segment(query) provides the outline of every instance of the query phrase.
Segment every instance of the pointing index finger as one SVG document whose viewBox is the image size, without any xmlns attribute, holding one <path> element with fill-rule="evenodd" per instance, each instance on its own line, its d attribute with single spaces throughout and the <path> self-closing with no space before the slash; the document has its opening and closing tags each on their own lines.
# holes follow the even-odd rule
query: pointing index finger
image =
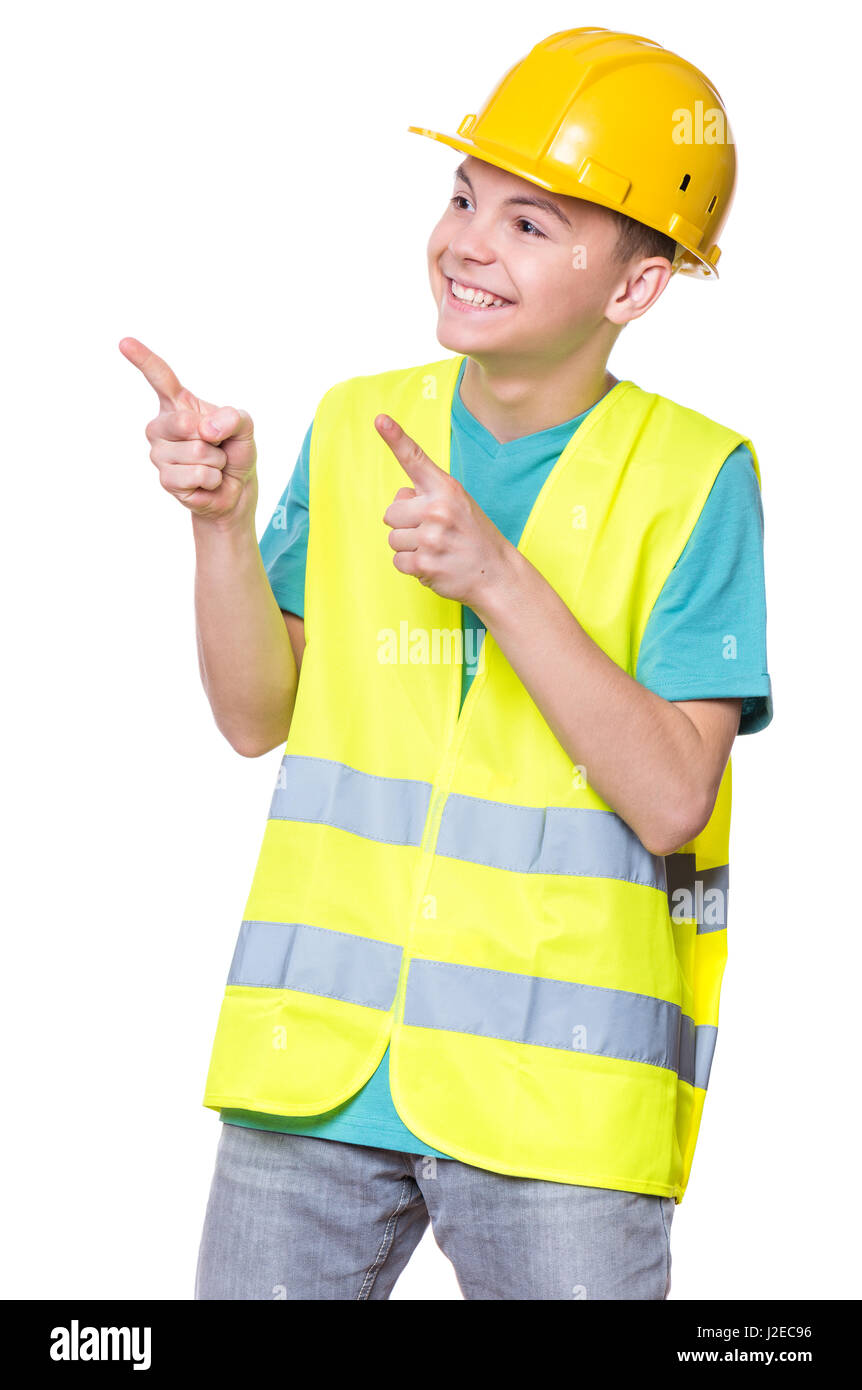
<svg viewBox="0 0 862 1390">
<path fill-rule="evenodd" d="M 438 476 L 446 476 L 440 468 L 428 456 L 418 443 L 409 436 L 397 422 L 387 415 L 381 413 L 374 419 L 375 428 L 387 444 L 417 489 L 422 492 L 428 491 Z"/>
<path fill-rule="evenodd" d="M 166 362 L 137 339 L 126 336 L 118 345 L 123 355 L 139 369 L 157 393 L 162 408 L 177 408 L 183 388 L 176 375 Z"/>
</svg>

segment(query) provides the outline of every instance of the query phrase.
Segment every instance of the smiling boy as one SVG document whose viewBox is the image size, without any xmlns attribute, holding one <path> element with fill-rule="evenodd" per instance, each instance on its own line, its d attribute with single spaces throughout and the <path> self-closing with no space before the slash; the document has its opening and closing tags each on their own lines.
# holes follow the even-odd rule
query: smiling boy
<svg viewBox="0 0 862 1390">
<path fill-rule="evenodd" d="M 147 431 L 164 486 L 193 511 L 200 669 L 219 729 L 248 757 L 287 743 L 220 1016 L 204 1101 L 224 1120 L 199 1257 L 196 1298 L 386 1299 L 429 1221 L 467 1299 L 665 1299 L 670 1285 L 669 1223 L 687 1184 L 715 1041 L 726 932 L 731 744 L 770 722 L 759 474 L 746 437 L 610 374 L 606 361 L 622 328 L 652 307 L 677 269 L 712 274 L 733 185 L 733 149 L 678 150 L 670 130 L 685 101 L 718 96 L 698 71 L 649 41 L 593 29 L 568 31 L 539 43 L 448 142 L 463 153 L 450 203 L 428 240 L 428 267 L 446 359 L 337 383 L 320 401 L 289 485 L 259 544 L 255 541 L 255 447 L 248 413 L 199 401 L 136 339 L 120 345 L 158 391 L 162 411 Z M 453 630 L 482 661 L 429 662 L 430 635 Z M 410 632 L 407 657 L 381 658 L 381 632 Z"/>
</svg>

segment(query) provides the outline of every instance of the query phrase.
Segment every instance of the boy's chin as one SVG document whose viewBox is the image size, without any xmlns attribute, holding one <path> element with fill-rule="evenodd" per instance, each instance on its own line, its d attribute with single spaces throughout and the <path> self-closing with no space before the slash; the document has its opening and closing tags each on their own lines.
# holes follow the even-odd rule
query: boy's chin
<svg viewBox="0 0 862 1390">
<path fill-rule="evenodd" d="M 470 356 L 482 355 L 482 331 L 471 331 L 468 323 L 462 329 L 441 316 L 438 320 L 436 331 L 436 336 L 440 345 L 454 353 Z M 503 349 L 502 343 L 493 343 L 493 351 L 499 351 Z"/>
</svg>

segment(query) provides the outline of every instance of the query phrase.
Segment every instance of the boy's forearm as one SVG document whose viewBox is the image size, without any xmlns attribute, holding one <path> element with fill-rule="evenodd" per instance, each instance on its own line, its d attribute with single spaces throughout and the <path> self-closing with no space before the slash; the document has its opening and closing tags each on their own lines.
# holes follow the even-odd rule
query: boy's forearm
<svg viewBox="0 0 862 1390">
<path fill-rule="evenodd" d="M 575 765 L 584 766 L 586 780 L 655 853 L 667 853 L 685 843 L 701 828 L 704 796 L 703 757 L 699 731 L 685 714 L 629 676 L 592 640 L 553 588 L 519 551 L 510 546 L 503 572 L 472 606 L 530 694 L 552 731 Z"/>
<path fill-rule="evenodd" d="M 196 553 L 195 606 L 198 654 L 201 678 L 218 727 L 236 750 L 245 756 L 259 756 L 286 740 L 295 701 L 297 671 L 289 636 L 266 575 L 255 534 L 253 517 L 238 525 L 224 527 L 192 517 Z"/>
</svg>

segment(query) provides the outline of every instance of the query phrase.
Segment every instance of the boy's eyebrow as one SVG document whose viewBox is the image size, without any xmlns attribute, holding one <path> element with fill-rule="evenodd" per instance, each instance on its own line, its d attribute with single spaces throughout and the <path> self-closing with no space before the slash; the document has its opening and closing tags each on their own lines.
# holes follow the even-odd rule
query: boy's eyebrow
<svg viewBox="0 0 862 1390">
<path fill-rule="evenodd" d="M 538 196 L 526 196 L 516 195 L 503 200 L 503 206 L 518 205 L 527 205 L 539 208 L 555 216 L 564 223 L 566 227 L 572 230 L 572 225 L 561 209 L 551 200 Z M 475 191 L 469 177 L 461 164 L 455 171 L 455 178 L 459 178 L 465 182 L 475 197 Z"/>
</svg>

